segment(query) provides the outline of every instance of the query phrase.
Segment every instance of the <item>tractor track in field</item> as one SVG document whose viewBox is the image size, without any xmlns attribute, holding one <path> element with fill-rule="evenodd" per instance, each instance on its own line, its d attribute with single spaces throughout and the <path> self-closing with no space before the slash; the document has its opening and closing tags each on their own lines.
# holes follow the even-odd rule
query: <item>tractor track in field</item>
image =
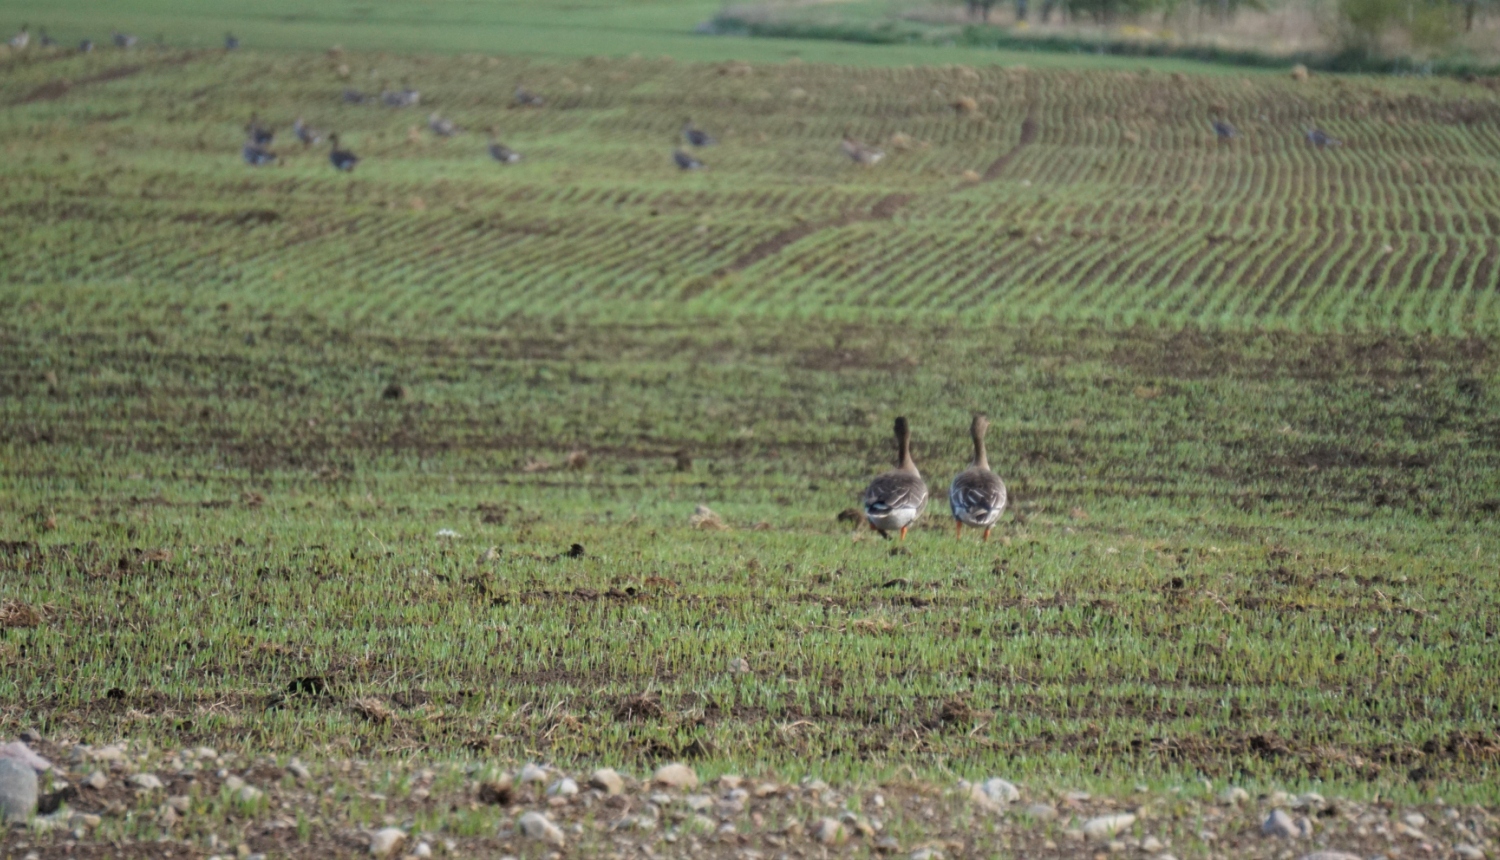
<svg viewBox="0 0 1500 860">
<path fill-rule="evenodd" d="M 179 57 L 170 58 L 160 63 L 136 63 L 117 66 L 92 75 L 74 80 L 63 78 L 57 78 L 42 84 L 28 94 L 13 102 L 8 106 L 18 106 L 60 99 L 78 87 L 99 83 L 105 83 L 129 77 L 151 68 L 158 68 L 182 65 L 191 61 L 196 56 L 190 53 Z"/>
<path fill-rule="evenodd" d="M 715 279 L 742 271 L 759 262 L 778 254 L 785 248 L 824 230 L 835 229 L 862 222 L 891 220 L 909 203 L 919 195 L 909 194 L 891 194 L 882 198 L 866 211 L 851 211 L 831 220 L 799 224 L 781 231 L 757 245 L 714 274 Z M 980 179 L 961 184 L 954 191 L 963 191 L 998 178 L 1022 149 L 1035 141 L 1038 131 L 1033 104 L 1028 104 L 1026 115 L 1022 122 L 1019 139 L 1015 145 L 992 162 Z"/>
</svg>

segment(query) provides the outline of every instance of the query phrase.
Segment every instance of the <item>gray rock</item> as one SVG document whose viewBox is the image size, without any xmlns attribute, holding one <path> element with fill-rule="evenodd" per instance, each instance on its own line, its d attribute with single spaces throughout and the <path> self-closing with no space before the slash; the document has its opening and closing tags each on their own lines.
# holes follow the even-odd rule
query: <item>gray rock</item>
<svg viewBox="0 0 1500 860">
<path fill-rule="evenodd" d="M 1264 835 L 1290 839 L 1300 838 L 1303 834 L 1301 830 L 1288 814 L 1280 809 L 1274 809 L 1263 823 L 1261 828 Z"/>
<path fill-rule="evenodd" d="M 848 831 L 842 823 L 835 819 L 825 817 L 816 822 L 811 831 L 812 837 L 821 844 L 828 845 L 837 845 L 848 841 Z"/>
<path fill-rule="evenodd" d="M 1402 821 L 1411 827 L 1420 829 L 1426 826 L 1428 822 L 1425 816 L 1419 812 L 1409 812 L 1402 817 Z"/>
<path fill-rule="evenodd" d="M 1465 843 L 1461 843 L 1453 846 L 1453 851 L 1465 860 L 1485 860 L 1486 855 L 1483 849 L 1473 845 Z"/>
<path fill-rule="evenodd" d="M 1220 803 L 1227 805 L 1238 805 L 1243 802 L 1248 802 L 1250 798 L 1249 794 L 1245 789 L 1238 787 L 1230 787 L 1219 793 L 1218 798 Z"/>
<path fill-rule="evenodd" d="M 36 771 L 30 766 L 12 758 L 0 758 L 0 821 L 7 823 L 24 822 L 35 812 L 38 798 L 38 783 Z"/>
<path fill-rule="evenodd" d="M 1352 854 L 1345 852 L 1333 850 L 1320 850 L 1300 857 L 1298 860 L 1364 860 L 1358 855 Z"/>
<path fill-rule="evenodd" d="M 527 763 L 521 770 L 516 780 L 518 783 L 523 785 L 534 782 L 545 782 L 548 778 L 547 771 L 533 763 Z"/>
<path fill-rule="evenodd" d="M 30 767 L 37 772 L 45 772 L 51 768 L 51 763 L 31 750 L 27 743 L 20 741 L 0 745 L 0 759 L 10 758 Z"/>
<path fill-rule="evenodd" d="M 526 838 L 541 841 L 556 847 L 564 847 L 567 838 L 561 829 L 540 812 L 532 811 L 524 814 L 517 820 L 517 828 L 520 834 Z"/>
<path fill-rule="evenodd" d="M 102 771 L 95 770 L 83 780 L 83 784 L 96 790 L 101 790 L 108 786 L 109 780 Z"/>
<path fill-rule="evenodd" d="M 1059 817 L 1059 813 L 1052 805 L 1044 803 L 1033 803 L 1026 807 L 1025 812 L 1032 817 L 1040 821 L 1051 821 L 1055 820 Z"/>
<path fill-rule="evenodd" d="M 1019 800 L 1020 794 L 1016 786 L 1006 780 L 996 777 L 987 780 L 974 786 L 971 793 L 975 798 L 982 797 L 994 804 L 1002 806 Z"/>
<path fill-rule="evenodd" d="M 164 788 L 164 784 L 161 779 L 151 772 L 133 774 L 129 779 L 129 782 L 141 790 L 146 791 L 158 790 Z"/>
<path fill-rule="evenodd" d="M 546 796 L 565 798 L 573 797 L 579 794 L 579 787 L 573 779 L 565 777 L 550 785 L 546 790 Z"/>
<path fill-rule="evenodd" d="M 294 758 L 286 765 L 286 770 L 293 775 L 296 779 L 305 781 L 311 778 L 311 772 L 299 759 Z"/>
<path fill-rule="evenodd" d="M 1095 817 L 1085 822 L 1082 827 L 1083 834 L 1091 839 L 1104 840 L 1111 838 L 1121 831 L 1130 827 L 1136 822 L 1136 815 L 1125 813 L 1119 814 Z"/>
</svg>

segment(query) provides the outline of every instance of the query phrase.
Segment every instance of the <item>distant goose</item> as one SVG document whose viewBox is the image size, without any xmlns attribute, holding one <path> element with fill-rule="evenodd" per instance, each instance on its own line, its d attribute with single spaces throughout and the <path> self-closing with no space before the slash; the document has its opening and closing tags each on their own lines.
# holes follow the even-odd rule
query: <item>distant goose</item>
<svg viewBox="0 0 1500 860">
<path fill-rule="evenodd" d="M 1308 143 L 1315 146 L 1320 149 L 1327 147 L 1337 147 L 1342 145 L 1342 141 L 1330 135 L 1318 128 L 1310 126 L 1305 128 L 1305 133 Z"/>
<path fill-rule="evenodd" d="M 429 115 L 428 126 L 433 133 L 443 137 L 449 137 L 458 133 L 462 130 L 450 120 L 441 117 L 438 112 L 434 112 Z"/>
<path fill-rule="evenodd" d="M 30 40 L 29 25 L 23 24 L 19 32 L 9 40 L 10 47 L 19 50 L 27 47 Z"/>
<path fill-rule="evenodd" d="M 94 48 L 94 43 L 90 39 L 85 39 L 81 41 L 79 49 L 81 53 L 90 53 Z"/>
<path fill-rule="evenodd" d="M 515 91 L 514 98 L 517 105 L 525 107 L 539 107 L 545 105 L 545 98 L 527 91 L 522 85 L 518 85 Z"/>
<path fill-rule="evenodd" d="M 226 33 L 225 40 L 225 50 L 234 50 L 240 48 L 240 40 L 231 33 Z"/>
<path fill-rule="evenodd" d="M 294 122 L 293 127 L 294 135 L 306 146 L 310 146 L 321 142 L 321 137 L 317 132 L 306 126 L 301 116 L 298 116 Z"/>
<path fill-rule="evenodd" d="M 905 416 L 896 418 L 894 429 L 898 452 L 897 467 L 879 475 L 872 481 L 863 494 L 862 503 L 869 524 L 884 537 L 889 537 L 889 531 L 898 531 L 903 541 L 909 526 L 924 512 L 928 499 L 928 489 L 912 459 L 910 451 L 911 432 Z"/>
<path fill-rule="evenodd" d="M 690 120 L 686 120 L 684 124 L 682 132 L 684 137 L 692 146 L 701 147 L 712 145 L 716 143 L 716 139 L 705 132 L 698 129 L 692 124 Z"/>
<path fill-rule="evenodd" d="M 974 449 L 974 455 L 969 467 L 956 476 L 950 487 L 949 502 L 956 524 L 956 536 L 960 536 L 964 524 L 984 529 L 984 540 L 988 541 L 991 530 L 1002 514 L 1007 501 L 1006 487 L 1002 480 L 990 470 L 983 438 L 990 424 L 985 416 L 976 416 L 971 425 L 970 434 Z"/>
<path fill-rule="evenodd" d="M 367 96 L 363 93 L 356 90 L 346 88 L 342 94 L 344 102 L 351 104 L 362 104 L 367 100 Z"/>
<path fill-rule="evenodd" d="M 1238 137 L 1238 132 L 1231 124 L 1224 120 L 1212 119 L 1212 126 L 1218 139 L 1222 141 Z"/>
<path fill-rule="evenodd" d="M 53 47 L 57 45 L 56 40 L 49 36 L 44 28 L 39 30 L 39 45 L 43 47 Z"/>
<path fill-rule="evenodd" d="M 128 49 L 134 47 L 138 39 L 134 35 L 113 31 L 112 36 L 113 41 L 116 47 L 123 49 Z"/>
<path fill-rule="evenodd" d="M 243 145 L 242 156 L 245 162 L 252 166 L 260 166 L 273 163 L 278 159 L 274 154 L 253 142 L 248 141 Z"/>
<path fill-rule="evenodd" d="M 341 172 L 351 172 L 359 160 L 351 151 L 339 149 L 339 138 L 337 134 L 330 135 L 331 149 L 329 159 L 331 164 Z"/>
<path fill-rule="evenodd" d="M 381 100 L 386 106 L 394 108 L 414 106 L 420 103 L 420 92 L 412 89 L 403 81 L 403 88 L 398 91 L 382 91 Z"/>
<path fill-rule="evenodd" d="M 253 112 L 249 122 L 245 127 L 246 134 L 252 142 L 258 145 L 268 145 L 274 140 L 274 131 L 261 125 L 258 118 L 258 113 Z"/>
<path fill-rule="evenodd" d="M 491 158 L 503 164 L 512 164 L 517 163 L 523 158 L 520 154 L 497 141 L 493 129 L 490 129 L 489 136 L 488 152 Z"/>
<path fill-rule="evenodd" d="M 697 170 L 705 168 L 703 163 L 688 153 L 680 149 L 676 149 L 673 154 L 673 158 L 677 166 L 683 170 Z"/>
<path fill-rule="evenodd" d="M 841 149 L 845 155 L 855 162 L 867 166 L 872 166 L 880 161 L 885 156 L 883 151 L 869 147 L 846 135 L 841 144 Z"/>
</svg>

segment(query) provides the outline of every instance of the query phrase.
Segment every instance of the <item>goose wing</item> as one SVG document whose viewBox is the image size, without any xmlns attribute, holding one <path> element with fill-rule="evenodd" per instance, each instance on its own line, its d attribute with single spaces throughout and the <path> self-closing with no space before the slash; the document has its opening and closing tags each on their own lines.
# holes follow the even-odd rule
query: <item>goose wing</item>
<svg viewBox="0 0 1500 860">
<path fill-rule="evenodd" d="M 960 473 L 954 480 L 950 488 L 949 500 L 954 514 L 965 513 L 974 520 L 992 522 L 998 519 L 1006 504 L 1007 492 L 1003 481 L 990 470 L 971 468 Z"/>
<path fill-rule="evenodd" d="M 912 508 L 918 513 L 925 509 L 928 499 L 928 487 L 919 475 L 902 471 L 890 471 L 877 476 L 867 488 L 862 498 L 863 507 L 868 515 L 877 516 L 905 508 Z"/>
</svg>

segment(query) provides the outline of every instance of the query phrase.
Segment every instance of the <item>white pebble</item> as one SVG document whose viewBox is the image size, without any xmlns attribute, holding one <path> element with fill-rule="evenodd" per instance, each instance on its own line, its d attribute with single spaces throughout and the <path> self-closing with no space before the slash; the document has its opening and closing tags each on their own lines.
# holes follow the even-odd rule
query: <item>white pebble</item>
<svg viewBox="0 0 1500 860">
<path fill-rule="evenodd" d="M 406 833 L 398 828 L 388 827 L 371 833 L 369 850 L 372 855 L 379 858 L 389 857 L 396 853 L 403 844 L 406 838 Z"/>
<path fill-rule="evenodd" d="M 699 779 L 695 771 L 686 765 L 678 763 L 665 764 L 656 770 L 653 778 L 657 783 L 671 787 L 682 789 L 693 789 L 699 785 Z"/>
<path fill-rule="evenodd" d="M 1287 813 L 1280 809 L 1274 809 L 1263 823 L 1262 828 L 1262 833 L 1268 836 L 1292 839 L 1299 838 L 1302 834 L 1300 829 Z"/>
<path fill-rule="evenodd" d="M 1082 827 L 1082 831 L 1085 836 L 1097 840 L 1106 840 L 1114 836 L 1121 831 L 1130 827 L 1136 822 L 1136 815 L 1124 813 L 1095 817 L 1085 822 Z"/>
<path fill-rule="evenodd" d="M 517 821 L 518 832 L 525 837 L 545 842 L 556 847 L 561 847 L 565 845 L 566 839 L 565 835 L 561 829 L 540 812 L 533 811 L 523 814 Z"/>
<path fill-rule="evenodd" d="M 564 777 L 550 785 L 546 790 L 547 796 L 560 797 L 572 797 L 579 794 L 579 787 L 573 779 Z"/>
<path fill-rule="evenodd" d="M 130 783 L 142 790 L 158 790 L 164 788 L 164 784 L 161 779 L 154 774 L 149 773 L 139 773 L 132 775 L 129 779 Z"/>
</svg>

